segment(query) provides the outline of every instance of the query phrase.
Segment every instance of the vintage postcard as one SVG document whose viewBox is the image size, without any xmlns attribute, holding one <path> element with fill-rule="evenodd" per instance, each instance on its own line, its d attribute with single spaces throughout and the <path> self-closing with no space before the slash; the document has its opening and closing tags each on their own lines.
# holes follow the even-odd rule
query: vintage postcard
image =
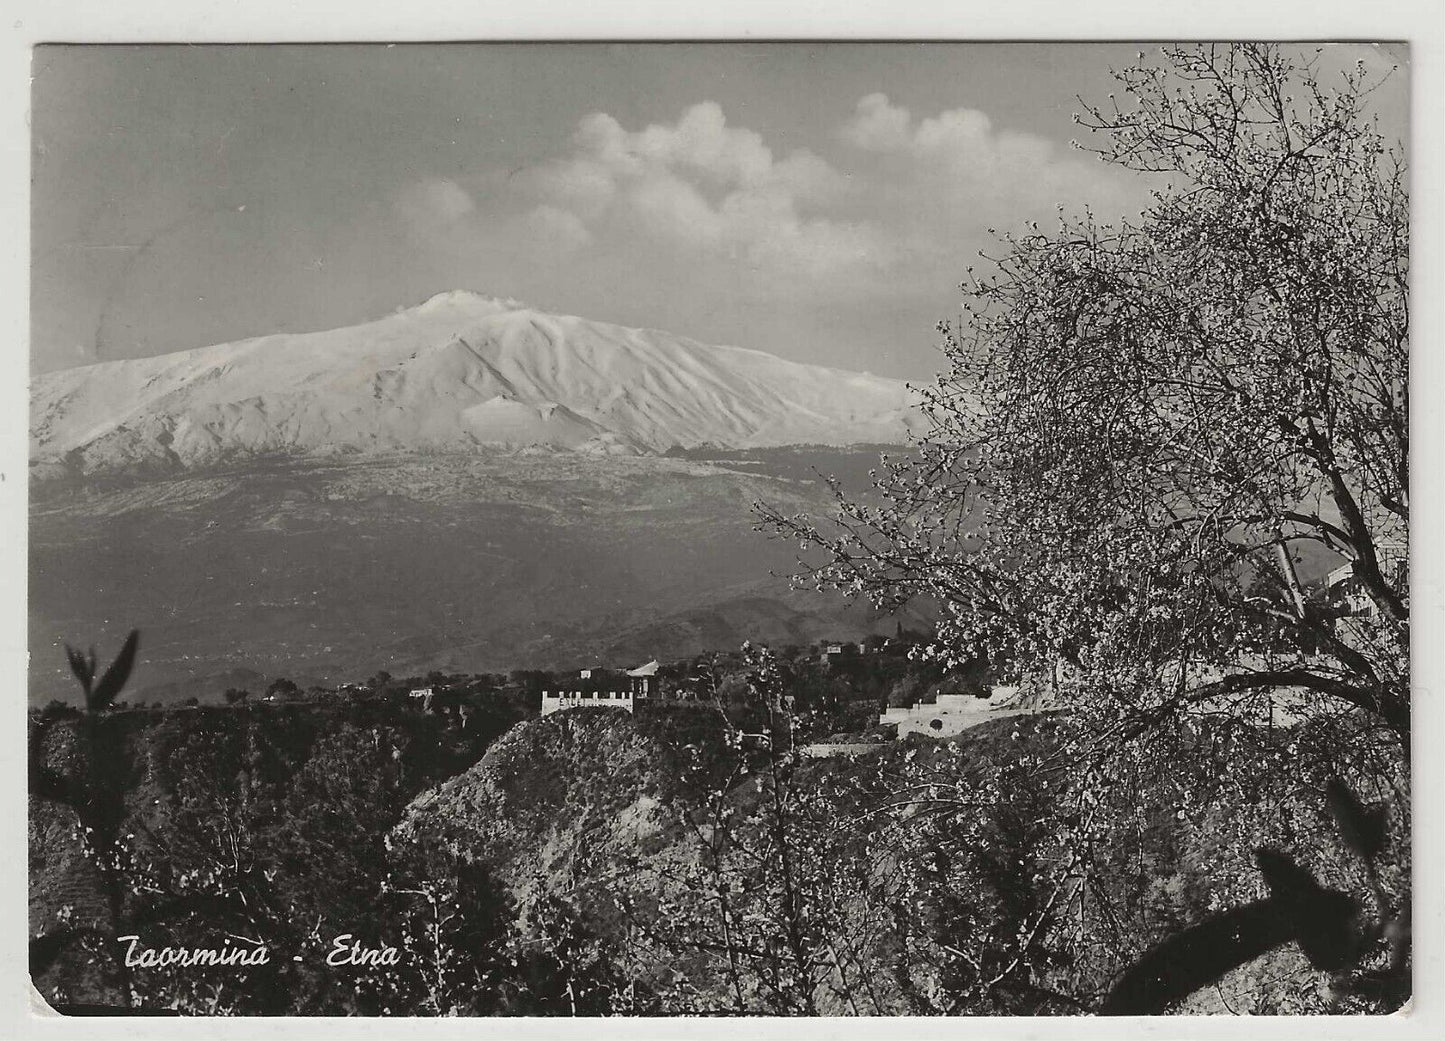
<svg viewBox="0 0 1445 1041">
<path fill-rule="evenodd" d="M 1413 998 L 1411 699 L 1411 43 L 1228 40 L 1179 42 L 511 42 L 188 45 L 43 43 L 31 55 L 28 491 L 28 972 L 39 1015 L 229 1017 L 839 1017 L 1356 1016 L 1408 1020 Z"/>
</svg>

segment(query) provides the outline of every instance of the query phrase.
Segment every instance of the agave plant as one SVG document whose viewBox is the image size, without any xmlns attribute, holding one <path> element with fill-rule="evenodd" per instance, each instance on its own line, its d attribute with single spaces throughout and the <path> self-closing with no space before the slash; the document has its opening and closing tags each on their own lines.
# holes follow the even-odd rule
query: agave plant
<svg viewBox="0 0 1445 1041">
<path fill-rule="evenodd" d="M 65 647 L 68 661 L 72 671 L 83 690 L 87 710 L 93 712 L 101 711 L 111 706 L 128 679 L 134 664 L 139 642 L 139 630 L 132 630 L 117 656 L 101 677 L 99 683 L 95 682 L 97 663 L 94 646 L 84 655 L 67 643 Z"/>
<path fill-rule="evenodd" d="M 87 850 L 100 873 L 111 920 L 109 933 L 94 926 L 65 926 L 30 939 L 29 958 L 32 979 L 46 972 L 75 942 L 114 935 L 124 897 L 123 884 L 117 868 L 116 841 L 119 822 L 118 794 L 97 780 L 99 763 L 114 752 L 108 747 L 97 717 L 111 706 L 131 675 L 139 645 L 139 632 L 132 629 L 116 657 L 96 682 L 97 660 L 93 646 L 86 655 L 66 644 L 67 659 L 84 695 L 85 713 L 81 719 L 81 746 L 85 760 L 83 769 L 64 774 L 44 761 L 45 736 L 57 717 L 42 713 L 31 734 L 28 761 L 30 795 L 69 806 L 76 815 Z M 118 960 L 123 981 L 127 979 L 124 963 Z"/>
</svg>

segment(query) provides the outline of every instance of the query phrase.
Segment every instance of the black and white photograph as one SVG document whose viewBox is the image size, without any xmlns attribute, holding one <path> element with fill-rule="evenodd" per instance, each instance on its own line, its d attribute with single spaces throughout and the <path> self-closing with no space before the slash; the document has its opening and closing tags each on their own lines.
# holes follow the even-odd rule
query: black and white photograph
<svg viewBox="0 0 1445 1041">
<path fill-rule="evenodd" d="M 29 53 L 29 168 L 27 477 L 5 476 L 25 505 L 26 868 L 31 1015 L 106 1017 L 1409 1017 L 1418 999 L 1413 903 L 1414 800 L 1411 642 L 1412 195 L 1428 188 L 1413 172 L 1410 40 L 1133 39 L 39 43 Z"/>
</svg>

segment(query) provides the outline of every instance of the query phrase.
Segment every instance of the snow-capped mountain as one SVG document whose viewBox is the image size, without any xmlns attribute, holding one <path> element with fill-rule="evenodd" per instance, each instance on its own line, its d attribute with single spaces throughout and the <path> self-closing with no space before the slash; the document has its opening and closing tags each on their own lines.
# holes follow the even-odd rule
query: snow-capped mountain
<svg viewBox="0 0 1445 1041">
<path fill-rule="evenodd" d="M 38 376 L 32 385 L 31 462 L 88 472 L 161 464 L 189 466 L 260 455 L 452 450 L 489 445 L 541 445 L 607 454 L 645 453 L 708 444 L 731 448 L 902 441 L 919 420 L 914 396 L 901 381 L 790 362 L 759 351 L 702 344 L 682 337 L 546 313 L 469 292 L 448 292 L 410 309 L 361 325 L 316 333 L 281 334 L 147 358 L 105 363 Z"/>
</svg>

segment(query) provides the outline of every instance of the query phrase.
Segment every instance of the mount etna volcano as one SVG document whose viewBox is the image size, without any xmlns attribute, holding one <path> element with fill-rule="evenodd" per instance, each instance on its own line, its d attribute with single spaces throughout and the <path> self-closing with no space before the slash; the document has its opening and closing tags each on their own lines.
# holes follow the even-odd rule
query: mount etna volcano
<svg viewBox="0 0 1445 1041">
<path fill-rule="evenodd" d="M 41 474 L 191 467 L 259 456 L 454 450 L 542 445 L 594 454 L 642 454 L 703 445 L 735 448 L 805 444 L 841 445 L 900 441 L 917 421 L 913 395 L 900 381 L 785 361 L 762 352 L 704 345 L 682 337 L 548 314 L 472 293 L 454 292 L 365 325 L 316 333 L 276 335 L 149 358 L 100 364 L 40 376 L 32 391 L 32 460 Z"/>
<path fill-rule="evenodd" d="M 280 335 L 39 375 L 31 386 L 30 699 L 65 696 L 69 685 L 61 642 L 113 644 L 132 626 L 144 632 L 136 695 L 148 698 L 201 696 L 283 675 L 314 682 L 359 679 L 382 667 L 399 675 L 435 667 L 468 671 L 618 662 L 731 646 L 747 638 L 800 642 L 894 625 L 856 610 L 786 591 L 793 550 L 753 532 L 751 504 L 760 499 L 801 510 L 827 509 L 826 473 L 860 484 L 880 445 L 904 443 L 920 421 L 913 392 L 900 381 L 789 362 L 768 354 L 542 312 L 471 293 L 453 292 L 358 327 Z"/>
</svg>

